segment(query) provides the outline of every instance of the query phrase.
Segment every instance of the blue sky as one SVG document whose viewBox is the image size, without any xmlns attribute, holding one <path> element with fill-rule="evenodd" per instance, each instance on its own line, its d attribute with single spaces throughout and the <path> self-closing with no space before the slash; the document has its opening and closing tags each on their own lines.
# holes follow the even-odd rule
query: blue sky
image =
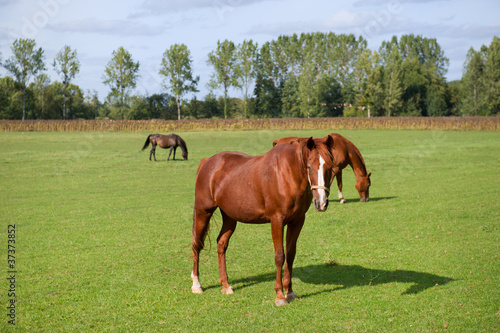
<svg viewBox="0 0 500 333">
<path fill-rule="evenodd" d="M 494 36 L 500 36 L 500 0 L 460 0 L 456 1 L 440 0 L 361 0 L 349 1 L 317 0 L 139 0 L 103 1 L 51 0 L 0 0 L 0 50 L 2 61 L 12 56 L 10 48 L 15 38 L 33 38 L 45 51 L 48 73 L 52 80 L 60 80 L 51 65 L 56 54 L 66 45 L 77 50 L 81 66 L 80 74 L 73 81 L 86 91 L 95 89 L 102 101 L 110 91 L 102 82 L 102 75 L 113 51 L 122 46 L 130 52 L 134 60 L 140 62 L 140 77 L 135 94 L 150 94 L 162 92 L 161 78 L 157 74 L 163 53 L 174 43 L 187 44 L 193 59 L 193 74 L 200 77 L 198 98 L 203 98 L 208 91 L 206 86 L 211 74 L 211 69 L 206 63 L 208 53 L 215 49 L 218 40 L 230 40 L 236 43 L 251 39 L 261 44 L 283 35 L 305 32 L 329 32 L 364 35 L 371 50 L 378 50 L 381 42 L 395 36 L 413 33 L 436 39 L 450 60 L 447 76 L 448 80 L 460 79 L 467 51 L 471 47 L 478 49 L 484 44 L 489 45 Z M 8 75 L 4 68 L 0 68 L 0 76 Z M 232 97 L 240 97 L 241 92 L 233 92 Z"/>
</svg>

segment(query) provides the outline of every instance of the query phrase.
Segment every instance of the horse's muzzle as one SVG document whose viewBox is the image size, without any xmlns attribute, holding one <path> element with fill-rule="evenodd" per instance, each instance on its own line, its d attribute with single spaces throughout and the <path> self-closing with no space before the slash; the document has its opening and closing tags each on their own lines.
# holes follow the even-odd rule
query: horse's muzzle
<svg viewBox="0 0 500 333">
<path fill-rule="evenodd" d="M 320 202 L 319 200 L 315 199 L 313 200 L 315 208 L 318 212 L 322 212 L 326 211 L 327 208 L 329 203 L 329 201 L 327 198 L 325 202 Z"/>
</svg>

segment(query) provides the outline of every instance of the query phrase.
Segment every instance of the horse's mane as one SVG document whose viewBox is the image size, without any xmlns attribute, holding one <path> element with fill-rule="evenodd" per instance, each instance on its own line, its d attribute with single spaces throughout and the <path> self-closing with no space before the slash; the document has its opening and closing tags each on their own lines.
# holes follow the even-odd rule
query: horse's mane
<svg viewBox="0 0 500 333">
<path fill-rule="evenodd" d="M 175 135 L 179 145 L 183 151 L 186 151 L 184 152 L 188 153 L 187 147 L 185 142 L 180 136 L 176 135 Z"/>
<path fill-rule="evenodd" d="M 361 163 L 362 168 L 365 174 L 367 173 L 366 167 L 363 156 L 361 154 L 357 147 L 349 140 L 346 138 L 342 136 L 341 137 L 343 141 L 344 141 L 349 152 L 351 152 L 355 154 L 359 159 Z M 351 161 L 351 167 L 352 165 L 352 160 L 350 157 Z"/>
<path fill-rule="evenodd" d="M 360 159 L 363 165 L 365 165 L 364 159 L 363 158 L 359 150 L 358 149 L 351 141 L 344 137 L 344 141 L 346 142 L 348 149 L 352 150 Z"/>
</svg>

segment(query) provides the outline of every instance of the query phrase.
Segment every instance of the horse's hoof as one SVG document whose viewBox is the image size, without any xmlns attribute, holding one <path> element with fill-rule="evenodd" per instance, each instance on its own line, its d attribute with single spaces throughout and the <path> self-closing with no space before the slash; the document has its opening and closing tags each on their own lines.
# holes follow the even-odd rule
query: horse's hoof
<svg viewBox="0 0 500 333">
<path fill-rule="evenodd" d="M 297 293 L 293 292 L 291 293 L 286 295 L 286 298 L 288 302 L 291 302 L 292 300 L 299 299 L 299 297 L 295 294 Z"/>
<path fill-rule="evenodd" d="M 275 301 L 275 305 L 278 306 L 288 305 L 290 303 L 285 299 L 276 299 Z"/>
<path fill-rule="evenodd" d="M 340 202 L 342 204 L 346 203 L 346 200 L 345 199 L 341 199 Z"/>
<path fill-rule="evenodd" d="M 222 294 L 234 294 L 234 292 L 231 286 L 227 287 L 229 288 L 224 288 L 221 290 Z"/>
<path fill-rule="evenodd" d="M 192 287 L 191 290 L 192 288 L 192 293 L 197 294 L 202 294 L 203 292 L 202 288 L 200 287 Z"/>
</svg>

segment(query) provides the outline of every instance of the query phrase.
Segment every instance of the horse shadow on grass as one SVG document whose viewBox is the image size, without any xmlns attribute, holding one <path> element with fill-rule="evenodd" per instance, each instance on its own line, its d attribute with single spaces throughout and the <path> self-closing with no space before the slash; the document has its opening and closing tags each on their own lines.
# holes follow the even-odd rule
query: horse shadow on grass
<svg viewBox="0 0 500 333">
<path fill-rule="evenodd" d="M 417 294 L 430 288 L 446 284 L 455 280 L 450 278 L 427 273 L 405 270 L 395 270 L 393 271 L 367 268 L 357 265 L 320 264 L 322 265 L 311 265 L 303 267 L 295 267 L 293 271 L 293 278 L 297 278 L 306 283 L 331 286 L 332 288 L 313 293 L 303 294 L 299 297 L 305 298 L 324 293 L 356 287 L 371 286 L 393 283 L 399 283 L 412 284 L 401 295 L 406 295 Z M 274 282 L 276 277 L 275 272 L 271 272 L 230 281 L 235 290 L 242 289 L 257 284 Z M 211 285 L 205 289 L 220 288 L 220 285 Z"/>
<path fill-rule="evenodd" d="M 388 196 L 384 197 L 370 197 L 368 203 L 371 201 L 375 202 L 376 201 L 380 201 L 396 199 L 398 197 L 394 196 Z M 359 203 L 361 199 L 357 198 L 349 198 L 344 200 L 346 200 L 346 203 Z M 337 199 L 333 199 L 330 201 L 337 202 L 339 201 Z M 364 202 L 363 204 L 365 204 Z"/>
</svg>

